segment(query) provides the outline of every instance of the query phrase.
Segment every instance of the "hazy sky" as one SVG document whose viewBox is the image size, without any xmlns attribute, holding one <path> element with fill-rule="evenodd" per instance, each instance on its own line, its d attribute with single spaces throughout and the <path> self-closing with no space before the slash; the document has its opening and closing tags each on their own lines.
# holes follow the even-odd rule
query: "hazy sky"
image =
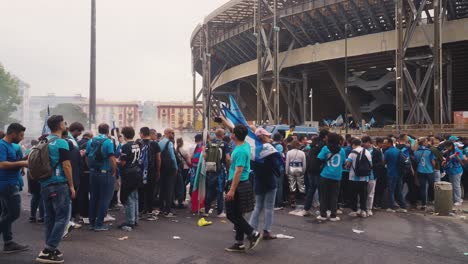
<svg viewBox="0 0 468 264">
<path fill-rule="evenodd" d="M 192 94 L 191 60 L 189 42 L 193 29 L 208 13 L 228 1 L 226 0 L 97 0 L 97 97 L 112 100 L 191 100 Z M 59 95 L 81 94 L 87 97 L 89 86 L 90 12 L 90 0 L 0 0 L 0 61 L 6 69 L 31 85 L 31 95 L 45 95 L 50 92 Z"/>
</svg>

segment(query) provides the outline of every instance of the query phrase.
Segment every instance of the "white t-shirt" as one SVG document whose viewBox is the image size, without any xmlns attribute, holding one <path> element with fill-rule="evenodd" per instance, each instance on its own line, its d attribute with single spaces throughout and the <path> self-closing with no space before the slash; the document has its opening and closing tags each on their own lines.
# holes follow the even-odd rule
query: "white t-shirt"
<svg viewBox="0 0 468 264">
<path fill-rule="evenodd" d="M 364 150 L 362 147 L 358 147 L 354 149 L 353 149 L 351 153 L 349 155 L 347 161 L 351 162 L 352 163 L 352 167 L 350 168 L 349 179 L 351 181 L 364 181 L 368 182 L 370 177 L 370 175 L 362 176 L 361 175 L 357 176 L 354 169 L 356 166 L 356 161 L 359 155 L 354 152 L 360 153 Z M 367 150 L 366 149 L 365 154 L 369 161 L 372 166 L 372 158 L 371 153 Z"/>
</svg>

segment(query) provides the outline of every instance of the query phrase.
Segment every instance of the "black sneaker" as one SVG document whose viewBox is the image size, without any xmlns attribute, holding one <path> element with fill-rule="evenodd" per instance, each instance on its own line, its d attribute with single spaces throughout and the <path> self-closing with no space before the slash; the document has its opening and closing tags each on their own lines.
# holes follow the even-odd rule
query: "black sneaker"
<svg viewBox="0 0 468 264">
<path fill-rule="evenodd" d="M 56 250 L 52 251 L 47 249 L 43 249 L 45 250 L 41 251 L 36 259 L 37 262 L 42 263 L 48 263 L 52 264 L 59 263 L 64 263 L 63 256 L 60 252 L 61 251 Z"/>
<path fill-rule="evenodd" d="M 225 247 L 225 251 L 230 252 L 245 252 L 246 250 L 246 248 L 244 244 L 238 243 L 236 243 L 230 247 L 226 248 Z"/>
<path fill-rule="evenodd" d="M 4 244 L 4 247 L 3 252 L 6 254 L 8 254 L 20 252 L 28 250 L 28 246 L 24 245 L 17 244 L 16 242 L 11 241 L 9 242 Z"/>
<path fill-rule="evenodd" d="M 255 232 L 249 237 L 250 246 L 249 244 L 249 250 L 255 248 L 260 242 L 262 238 L 261 234 L 257 231 L 253 231 Z"/>
</svg>

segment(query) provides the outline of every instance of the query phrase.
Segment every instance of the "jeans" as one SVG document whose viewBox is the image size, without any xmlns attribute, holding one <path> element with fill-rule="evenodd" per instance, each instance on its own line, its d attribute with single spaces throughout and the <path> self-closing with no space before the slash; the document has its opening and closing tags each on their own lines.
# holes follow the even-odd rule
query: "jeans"
<svg viewBox="0 0 468 264">
<path fill-rule="evenodd" d="M 389 202 L 389 208 L 394 209 L 395 207 L 395 196 L 396 194 L 398 205 L 399 203 L 400 208 L 405 209 L 406 205 L 405 200 L 402 193 L 402 187 L 403 185 L 402 180 L 399 176 L 395 177 L 388 176 L 387 179 L 388 184 Z"/>
<path fill-rule="evenodd" d="M 172 204 L 174 200 L 174 194 L 175 186 L 177 179 L 177 174 L 176 176 L 177 170 L 175 169 L 166 169 L 168 170 L 163 170 L 161 173 L 160 187 L 160 191 L 161 211 L 164 213 L 170 213 L 171 211 Z"/>
<path fill-rule="evenodd" d="M 368 194 L 367 199 L 367 208 L 368 210 L 372 210 L 373 208 L 375 192 L 376 184 L 376 180 L 369 180 L 367 187 Z"/>
<path fill-rule="evenodd" d="M 307 175 L 308 178 L 309 186 L 305 199 L 304 210 L 309 211 L 312 207 L 314 196 L 315 192 L 318 191 L 320 195 L 319 187 L 320 183 L 320 176 L 316 174 L 312 174 L 314 175 Z"/>
<path fill-rule="evenodd" d="M 320 177 L 320 215 L 323 217 L 327 217 L 327 210 L 330 210 L 331 213 L 330 218 L 336 218 L 336 214 L 338 202 L 338 198 L 340 189 L 340 181 Z"/>
<path fill-rule="evenodd" d="M 257 193 L 256 198 L 255 209 L 251 215 L 249 223 L 256 231 L 259 224 L 259 218 L 262 211 L 265 211 L 265 219 L 264 230 L 271 233 L 271 227 L 273 223 L 274 211 L 274 207 L 277 190 L 276 188 L 266 193 L 259 195 Z"/>
<path fill-rule="evenodd" d="M 154 181 L 148 181 L 148 182 L 138 189 L 139 195 L 138 194 L 139 200 L 138 199 L 139 207 L 138 205 L 139 209 L 140 210 L 145 213 L 151 213 L 153 210 L 153 203 L 155 198 L 156 188 L 155 186 L 156 182 Z"/>
<path fill-rule="evenodd" d="M 238 202 L 236 199 L 237 195 L 235 195 L 234 200 L 230 201 L 226 201 L 225 206 L 226 204 L 226 213 L 228 220 L 230 220 L 234 225 L 236 232 L 235 238 L 238 242 L 242 243 L 244 239 L 244 234 L 248 235 L 246 236 L 251 236 L 254 231 L 254 229 L 244 218 L 242 213 L 237 204 Z"/>
<path fill-rule="evenodd" d="M 419 187 L 420 193 L 420 197 L 422 204 L 422 206 L 426 206 L 428 198 L 428 187 L 431 186 L 431 188 L 434 188 L 433 179 L 433 174 L 419 173 L 418 172 L 418 177 L 420 186 Z"/>
<path fill-rule="evenodd" d="M 189 170 L 187 169 L 183 169 L 185 170 L 179 170 L 177 180 L 175 192 L 176 199 L 178 200 L 179 204 L 182 204 L 186 199 L 186 188 L 188 181 L 188 174 Z"/>
<path fill-rule="evenodd" d="M 285 170 L 283 166 L 280 169 L 280 173 L 278 177 L 276 178 L 277 182 L 277 189 L 275 201 L 275 207 L 280 207 L 283 205 L 284 199 L 283 192 L 284 194 L 284 182 Z"/>
<path fill-rule="evenodd" d="M 12 186 L 5 187 L 7 188 L 0 193 L 0 209 L 1 207 L 0 216 L 0 233 L 2 233 L 4 242 L 12 241 L 13 237 L 12 230 L 12 223 L 19 218 L 21 210 L 21 198 L 18 186 Z"/>
<path fill-rule="evenodd" d="M 55 250 L 62 239 L 65 229 L 70 219 L 71 207 L 71 203 L 69 186 L 65 183 L 54 185 L 50 185 L 42 188 L 41 193 L 44 202 L 45 212 L 45 228 L 46 248 L 50 250 Z"/>
<path fill-rule="evenodd" d="M 463 201 L 461 197 L 461 179 L 462 173 L 458 174 L 452 175 L 449 175 L 450 182 L 452 183 L 453 189 L 453 199 L 454 203 L 462 203 Z"/>
<path fill-rule="evenodd" d="M 44 207 L 42 199 L 40 192 L 36 193 L 32 193 L 30 204 L 31 214 L 29 215 L 33 218 L 36 218 L 36 215 L 39 208 L 39 218 L 42 219 L 44 218 Z"/>
<path fill-rule="evenodd" d="M 441 180 L 441 174 L 440 170 L 434 170 L 433 176 L 434 183 L 442 181 Z"/>
<path fill-rule="evenodd" d="M 359 208 L 363 211 L 367 211 L 367 188 L 368 182 L 362 181 L 350 181 L 351 193 L 351 209 L 355 212 L 357 211 L 357 207 L 358 199 L 359 197 L 359 201 L 360 205 Z"/>
<path fill-rule="evenodd" d="M 206 180 L 206 189 L 205 208 L 205 212 L 208 213 L 211 207 L 212 202 L 216 197 L 217 203 L 217 214 L 221 214 L 223 212 L 224 202 L 223 192 L 224 186 L 224 174 L 222 171 L 217 173 L 207 173 Z"/>
<path fill-rule="evenodd" d="M 138 217 L 139 208 L 138 199 L 139 199 L 138 192 L 139 191 L 135 190 L 134 191 L 130 193 L 127 199 L 127 201 L 125 205 L 126 213 L 127 224 L 134 225 L 137 223 Z"/>
<path fill-rule="evenodd" d="M 102 227 L 108 208 L 114 192 L 114 186 L 115 178 L 109 173 L 101 173 L 91 172 L 90 179 L 90 209 L 89 211 L 90 225 L 96 227 Z"/>
</svg>

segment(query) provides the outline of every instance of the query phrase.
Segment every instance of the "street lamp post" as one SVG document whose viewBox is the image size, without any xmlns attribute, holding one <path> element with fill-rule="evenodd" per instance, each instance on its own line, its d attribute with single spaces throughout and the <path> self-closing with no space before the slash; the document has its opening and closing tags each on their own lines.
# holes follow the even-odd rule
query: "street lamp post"
<svg viewBox="0 0 468 264">
<path fill-rule="evenodd" d="M 90 62 L 90 86 L 89 109 L 89 126 L 91 130 L 96 122 L 96 0 L 91 0 L 91 39 Z"/>
<path fill-rule="evenodd" d="M 311 88 L 309 96 L 310 98 L 310 118 L 311 124 L 314 120 L 313 115 L 313 88 Z"/>
<path fill-rule="evenodd" d="M 349 129 L 348 108 L 348 24 L 345 24 L 345 75 L 344 73 L 345 79 L 345 124 L 345 128 L 346 134 L 348 133 Z"/>
</svg>

